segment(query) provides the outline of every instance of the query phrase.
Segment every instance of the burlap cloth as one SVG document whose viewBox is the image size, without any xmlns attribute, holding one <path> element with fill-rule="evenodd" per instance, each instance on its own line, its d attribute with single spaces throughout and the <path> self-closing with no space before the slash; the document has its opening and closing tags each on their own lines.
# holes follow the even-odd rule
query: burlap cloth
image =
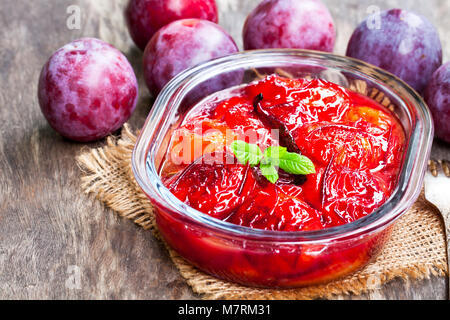
<svg viewBox="0 0 450 320">
<path fill-rule="evenodd" d="M 172 260 L 194 292 L 201 295 L 206 299 L 299 299 L 332 298 L 337 295 L 350 294 L 359 294 L 376 289 L 383 284 L 397 277 L 405 279 L 422 279 L 434 275 L 443 275 L 447 273 L 445 242 L 441 220 L 434 208 L 421 196 L 411 209 L 396 223 L 390 240 L 376 259 L 362 270 L 348 277 L 327 284 L 296 289 L 278 290 L 251 288 L 217 279 L 198 270 L 187 262 L 171 249 L 167 247 Z M 121 216 L 132 220 L 140 226 L 153 232 L 156 237 L 160 239 L 155 223 L 151 204 L 134 180 L 131 168 L 131 153 L 137 138 L 125 124 L 120 137 L 109 137 L 104 147 L 88 150 L 77 157 L 77 161 L 82 171 L 82 188 L 84 192 L 93 195 Z"/>
</svg>

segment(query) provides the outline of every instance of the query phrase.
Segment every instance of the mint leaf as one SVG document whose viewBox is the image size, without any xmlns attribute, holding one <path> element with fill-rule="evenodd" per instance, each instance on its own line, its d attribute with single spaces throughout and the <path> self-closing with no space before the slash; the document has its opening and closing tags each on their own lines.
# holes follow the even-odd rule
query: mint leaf
<svg viewBox="0 0 450 320">
<path fill-rule="evenodd" d="M 240 163 L 246 165 L 248 164 L 253 167 L 258 165 L 263 155 L 261 149 L 255 144 L 249 144 L 243 141 L 239 140 L 235 140 L 230 146 L 234 154 Z"/>
<path fill-rule="evenodd" d="M 279 162 L 279 167 L 285 171 L 292 174 L 303 175 L 312 174 L 310 173 L 315 173 L 315 169 L 314 165 L 310 159 L 305 156 L 295 153 L 291 153 L 287 152 L 280 157 Z"/>
<path fill-rule="evenodd" d="M 274 184 L 278 179 L 279 177 L 278 172 L 276 167 L 270 164 L 261 164 L 260 167 L 261 172 L 264 177 L 266 177 L 267 180 Z"/>
<path fill-rule="evenodd" d="M 270 163 L 275 166 L 279 166 L 279 159 L 287 153 L 287 149 L 285 147 L 277 146 L 270 146 L 264 150 L 264 154 L 263 163 L 267 164 Z"/>
</svg>

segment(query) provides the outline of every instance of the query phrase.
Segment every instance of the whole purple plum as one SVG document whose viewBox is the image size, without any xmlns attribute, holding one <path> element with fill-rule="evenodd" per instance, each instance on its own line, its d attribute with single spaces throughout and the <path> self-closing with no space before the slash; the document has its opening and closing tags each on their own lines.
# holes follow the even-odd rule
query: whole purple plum
<svg viewBox="0 0 450 320">
<path fill-rule="evenodd" d="M 173 22 L 159 30 L 152 38 L 148 44 L 144 52 L 144 76 L 149 90 L 155 95 L 175 76 L 186 69 L 215 58 L 221 57 L 238 51 L 237 45 L 228 33 L 218 25 L 207 20 L 193 19 L 186 19 Z"/>
<path fill-rule="evenodd" d="M 425 91 L 425 99 L 432 113 L 435 126 L 436 136 L 450 144 L 450 62 L 448 62 L 435 71 Z"/>
<path fill-rule="evenodd" d="M 130 116 L 135 108 L 138 95 L 138 87 L 136 78 L 132 68 L 125 56 L 115 48 L 109 44 L 100 40 L 91 38 L 83 38 L 72 42 L 62 47 L 53 54 L 44 66 L 40 75 L 38 89 L 38 97 L 41 109 L 48 122 L 55 130 L 68 139 L 85 142 L 99 139 L 120 128 Z"/>
<path fill-rule="evenodd" d="M 347 55 L 367 62 L 389 71 L 405 81 L 418 92 L 422 93 L 434 71 L 442 64 L 442 48 L 438 33 L 432 24 L 424 17 L 417 14 L 399 9 L 394 9 L 382 12 L 379 16 L 372 15 L 362 22 L 353 33 L 347 47 Z M 378 19 L 379 23 L 373 23 Z"/>
<path fill-rule="evenodd" d="M 153 35 L 162 27 L 174 21 L 189 18 L 196 18 L 208 20 L 217 23 L 218 19 L 217 7 L 214 0 L 130 0 L 125 11 L 125 15 L 129 31 L 132 38 L 136 44 L 141 50 L 145 49 L 146 45 Z"/>
<path fill-rule="evenodd" d="M 336 32 L 332 16 L 326 6 L 319 0 L 263 0 L 248 16 L 244 26 L 243 33 L 244 46 L 245 50 L 271 48 L 290 48 L 307 49 L 332 52 L 335 44 Z"/>
</svg>

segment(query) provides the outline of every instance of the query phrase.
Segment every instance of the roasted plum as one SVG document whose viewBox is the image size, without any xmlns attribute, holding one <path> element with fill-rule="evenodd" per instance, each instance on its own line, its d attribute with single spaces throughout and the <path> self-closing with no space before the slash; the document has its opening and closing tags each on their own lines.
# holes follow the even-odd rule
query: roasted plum
<svg viewBox="0 0 450 320">
<path fill-rule="evenodd" d="M 272 75 L 246 86 L 218 93 L 196 105 L 186 114 L 169 137 L 168 150 L 159 170 L 165 184 L 179 200 L 203 213 L 230 223 L 235 228 L 239 227 L 290 233 L 297 231 L 311 232 L 347 224 L 371 214 L 385 202 L 393 192 L 401 166 L 405 142 L 404 130 L 393 113 L 373 100 L 324 80 L 289 79 Z M 369 236 L 334 246 L 319 243 L 296 246 L 270 239 L 270 246 L 264 245 L 244 233 L 241 239 L 215 236 L 214 230 L 185 225 L 183 220 L 162 211 L 158 217 L 158 225 L 170 245 L 201 269 L 226 279 L 250 285 L 276 287 L 295 287 L 335 278 L 355 270 L 366 264 L 384 241 L 384 233 Z M 268 160 L 274 154 L 266 150 L 278 150 L 298 157 L 305 156 L 312 160 L 315 168 L 307 174 L 297 174 L 281 169 L 281 157 Z M 274 159 L 279 159 L 278 177 L 271 182 L 262 167 Z M 241 162 L 241 156 L 234 147 L 238 140 L 258 161 Z M 182 149 L 183 165 L 175 165 L 170 159 Z M 186 139 L 185 147 L 180 149 L 180 136 Z"/>
<path fill-rule="evenodd" d="M 253 190 L 251 195 L 246 199 L 236 212 L 227 221 L 240 225 L 259 229 L 283 231 L 318 230 L 323 228 L 320 218 L 320 213 L 307 204 L 305 201 L 300 198 L 295 197 L 293 187 L 289 188 L 280 188 L 277 186 L 269 183 L 262 188 L 257 187 Z M 289 193 L 282 192 L 287 190 Z"/>
<path fill-rule="evenodd" d="M 400 166 L 405 138 L 403 128 L 391 112 L 371 99 L 324 80 L 288 79 L 273 75 L 233 92 L 232 96 L 221 95 L 222 99 L 212 99 L 213 105 L 206 103 L 195 106 L 172 136 L 171 144 L 162 171 L 170 181 L 176 181 L 176 189 L 171 183 L 170 188 L 179 199 L 207 214 L 224 219 L 232 223 L 258 229 L 285 231 L 314 230 L 349 223 L 369 214 L 386 201 L 393 189 Z M 229 154 L 233 152 L 230 146 L 235 139 L 256 145 L 262 150 L 272 146 L 278 146 L 294 154 L 300 154 L 312 160 L 316 169 L 308 175 L 296 175 L 280 169 L 275 182 L 271 182 L 262 172 L 262 166 L 249 168 L 239 163 L 215 165 L 196 163 L 209 155 L 217 153 Z M 174 166 L 170 159 L 182 149 L 183 166 Z M 252 185 L 249 192 L 240 193 L 242 183 Z M 187 141 L 184 148 L 174 147 L 180 144 L 179 133 Z M 171 170 L 169 175 L 167 169 L 168 163 Z M 207 104 L 208 108 L 200 109 Z"/>
<path fill-rule="evenodd" d="M 194 208 L 214 217 L 221 219 L 225 218 L 238 207 L 253 188 L 255 181 L 252 176 L 250 167 L 237 163 L 232 155 L 218 152 L 205 155 L 194 162 L 185 169 L 180 175 L 173 178 L 169 185 L 169 190 L 179 199 L 187 203 Z"/>
</svg>

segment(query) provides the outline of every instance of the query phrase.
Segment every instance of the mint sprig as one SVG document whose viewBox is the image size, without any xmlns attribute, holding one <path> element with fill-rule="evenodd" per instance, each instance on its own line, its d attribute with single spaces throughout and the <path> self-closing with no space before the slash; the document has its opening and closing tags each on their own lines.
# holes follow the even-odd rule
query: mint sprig
<svg viewBox="0 0 450 320">
<path fill-rule="evenodd" d="M 240 163 L 254 167 L 259 165 L 261 172 L 271 183 L 275 183 L 279 178 L 278 171 L 278 167 L 289 173 L 297 175 L 305 175 L 315 173 L 315 167 L 311 160 L 305 156 L 296 153 L 288 152 L 285 147 L 277 146 L 271 146 L 266 148 L 263 153 L 257 144 L 249 144 L 240 140 L 236 140 L 231 144 L 231 148 L 234 154 Z"/>
</svg>

